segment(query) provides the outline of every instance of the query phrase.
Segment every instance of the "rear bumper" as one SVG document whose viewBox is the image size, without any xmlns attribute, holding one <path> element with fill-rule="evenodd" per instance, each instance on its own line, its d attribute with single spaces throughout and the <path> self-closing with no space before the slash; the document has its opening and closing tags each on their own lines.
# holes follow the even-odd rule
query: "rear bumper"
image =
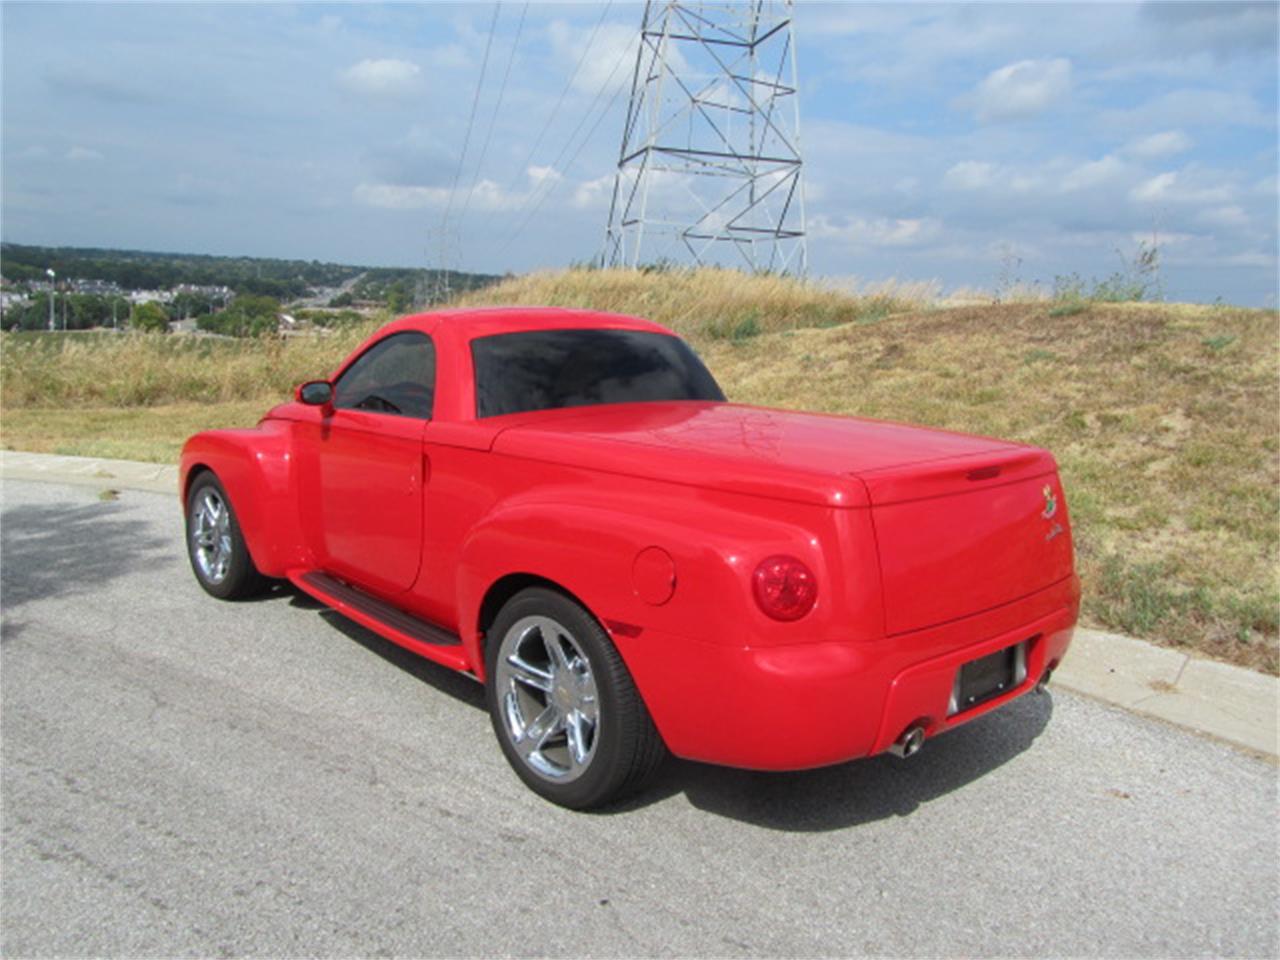
<svg viewBox="0 0 1280 960">
<path fill-rule="evenodd" d="M 635 638 L 614 637 L 671 752 L 685 758 L 745 768 L 783 770 L 823 766 L 884 752 L 907 727 L 923 723 L 929 738 L 993 710 L 1032 689 L 1048 668 L 1058 665 L 1069 646 L 1078 611 L 1079 583 L 1074 576 L 1019 601 L 947 624 L 871 642 L 823 642 L 774 647 L 732 647 L 645 630 Z M 1026 678 L 1012 690 L 953 716 L 947 715 L 956 673 L 962 664 L 1023 641 L 1027 643 Z"/>
</svg>

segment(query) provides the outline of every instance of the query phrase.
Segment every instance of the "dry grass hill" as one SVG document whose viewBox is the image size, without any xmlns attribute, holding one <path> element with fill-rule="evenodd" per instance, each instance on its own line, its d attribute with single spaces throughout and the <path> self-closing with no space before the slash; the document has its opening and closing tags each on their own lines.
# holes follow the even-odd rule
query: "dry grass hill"
<svg viewBox="0 0 1280 960">
<path fill-rule="evenodd" d="M 909 287 L 852 294 L 782 279 L 717 271 L 656 273 L 581 270 L 519 276 L 475 295 L 468 302 L 570 305 L 640 314 L 670 325 L 693 341 L 732 400 L 876 417 L 1000 436 L 1048 446 L 1059 458 L 1074 519 L 1086 621 L 1276 673 L 1280 635 L 1280 325 L 1276 311 L 1168 304 L 1037 301 L 946 306 Z M 51 346 L 48 339 L 2 340 L 3 443 L 8 447 L 160 460 L 172 459 L 186 434 L 202 427 L 252 423 L 267 405 L 284 398 L 293 383 L 328 372 L 368 327 L 325 338 L 236 342 L 156 337 L 86 337 Z"/>
</svg>

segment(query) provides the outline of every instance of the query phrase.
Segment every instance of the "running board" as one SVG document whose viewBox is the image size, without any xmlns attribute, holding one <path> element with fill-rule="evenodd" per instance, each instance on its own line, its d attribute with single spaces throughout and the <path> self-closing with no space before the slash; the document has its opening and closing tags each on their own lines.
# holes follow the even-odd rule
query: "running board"
<svg viewBox="0 0 1280 960">
<path fill-rule="evenodd" d="M 313 571 L 289 572 L 289 579 L 300 589 L 348 618 L 397 644 L 426 658 L 460 671 L 471 671 L 471 666 L 457 635 L 407 612 L 323 572 Z"/>
</svg>

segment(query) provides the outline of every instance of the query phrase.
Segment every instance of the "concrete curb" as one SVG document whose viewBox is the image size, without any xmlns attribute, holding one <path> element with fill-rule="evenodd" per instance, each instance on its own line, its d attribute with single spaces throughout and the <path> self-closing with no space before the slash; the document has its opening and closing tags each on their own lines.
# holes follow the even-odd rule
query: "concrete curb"
<svg viewBox="0 0 1280 960">
<path fill-rule="evenodd" d="M 1236 666 L 1197 657 L 1126 636 L 1078 627 L 1070 651 L 1053 677 L 1052 684 L 1141 714 L 1170 722 L 1272 758 L 1277 759 L 1280 694 L 1280 679 Z"/>
<path fill-rule="evenodd" d="M 113 459 L 52 455 L 12 451 L 0 451 L 0 480 L 7 479 L 31 480 L 119 489 L 131 489 L 172 494 L 176 497 L 178 492 L 178 468 L 174 465 L 164 465 Z"/>
<path fill-rule="evenodd" d="M 1079 627 L 1069 654 L 1054 675 L 1053 683 L 1062 688 L 1207 735 L 1276 760 L 1278 749 L 1280 679 L 1238 667 L 1200 658 L 1122 635 Z M 177 497 L 178 467 L 119 460 L 0 451 L 0 480 L 15 479 L 165 493 Z"/>
</svg>

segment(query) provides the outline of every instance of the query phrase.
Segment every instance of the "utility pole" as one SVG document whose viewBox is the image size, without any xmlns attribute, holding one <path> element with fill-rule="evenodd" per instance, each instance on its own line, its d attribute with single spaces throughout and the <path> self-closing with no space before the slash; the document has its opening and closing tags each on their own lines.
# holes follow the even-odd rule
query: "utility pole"
<svg viewBox="0 0 1280 960">
<path fill-rule="evenodd" d="M 792 0 L 752 0 L 718 3 L 648 0 L 645 6 L 617 168 L 603 260 L 607 266 L 638 267 L 643 263 L 673 260 L 694 265 L 739 266 L 754 272 L 807 273 L 796 59 Z"/>
<path fill-rule="evenodd" d="M 49 332 L 54 332 L 56 327 L 55 320 L 56 272 L 51 268 L 47 268 L 46 273 L 50 281 L 49 306 L 49 315 L 48 328 Z"/>
</svg>

